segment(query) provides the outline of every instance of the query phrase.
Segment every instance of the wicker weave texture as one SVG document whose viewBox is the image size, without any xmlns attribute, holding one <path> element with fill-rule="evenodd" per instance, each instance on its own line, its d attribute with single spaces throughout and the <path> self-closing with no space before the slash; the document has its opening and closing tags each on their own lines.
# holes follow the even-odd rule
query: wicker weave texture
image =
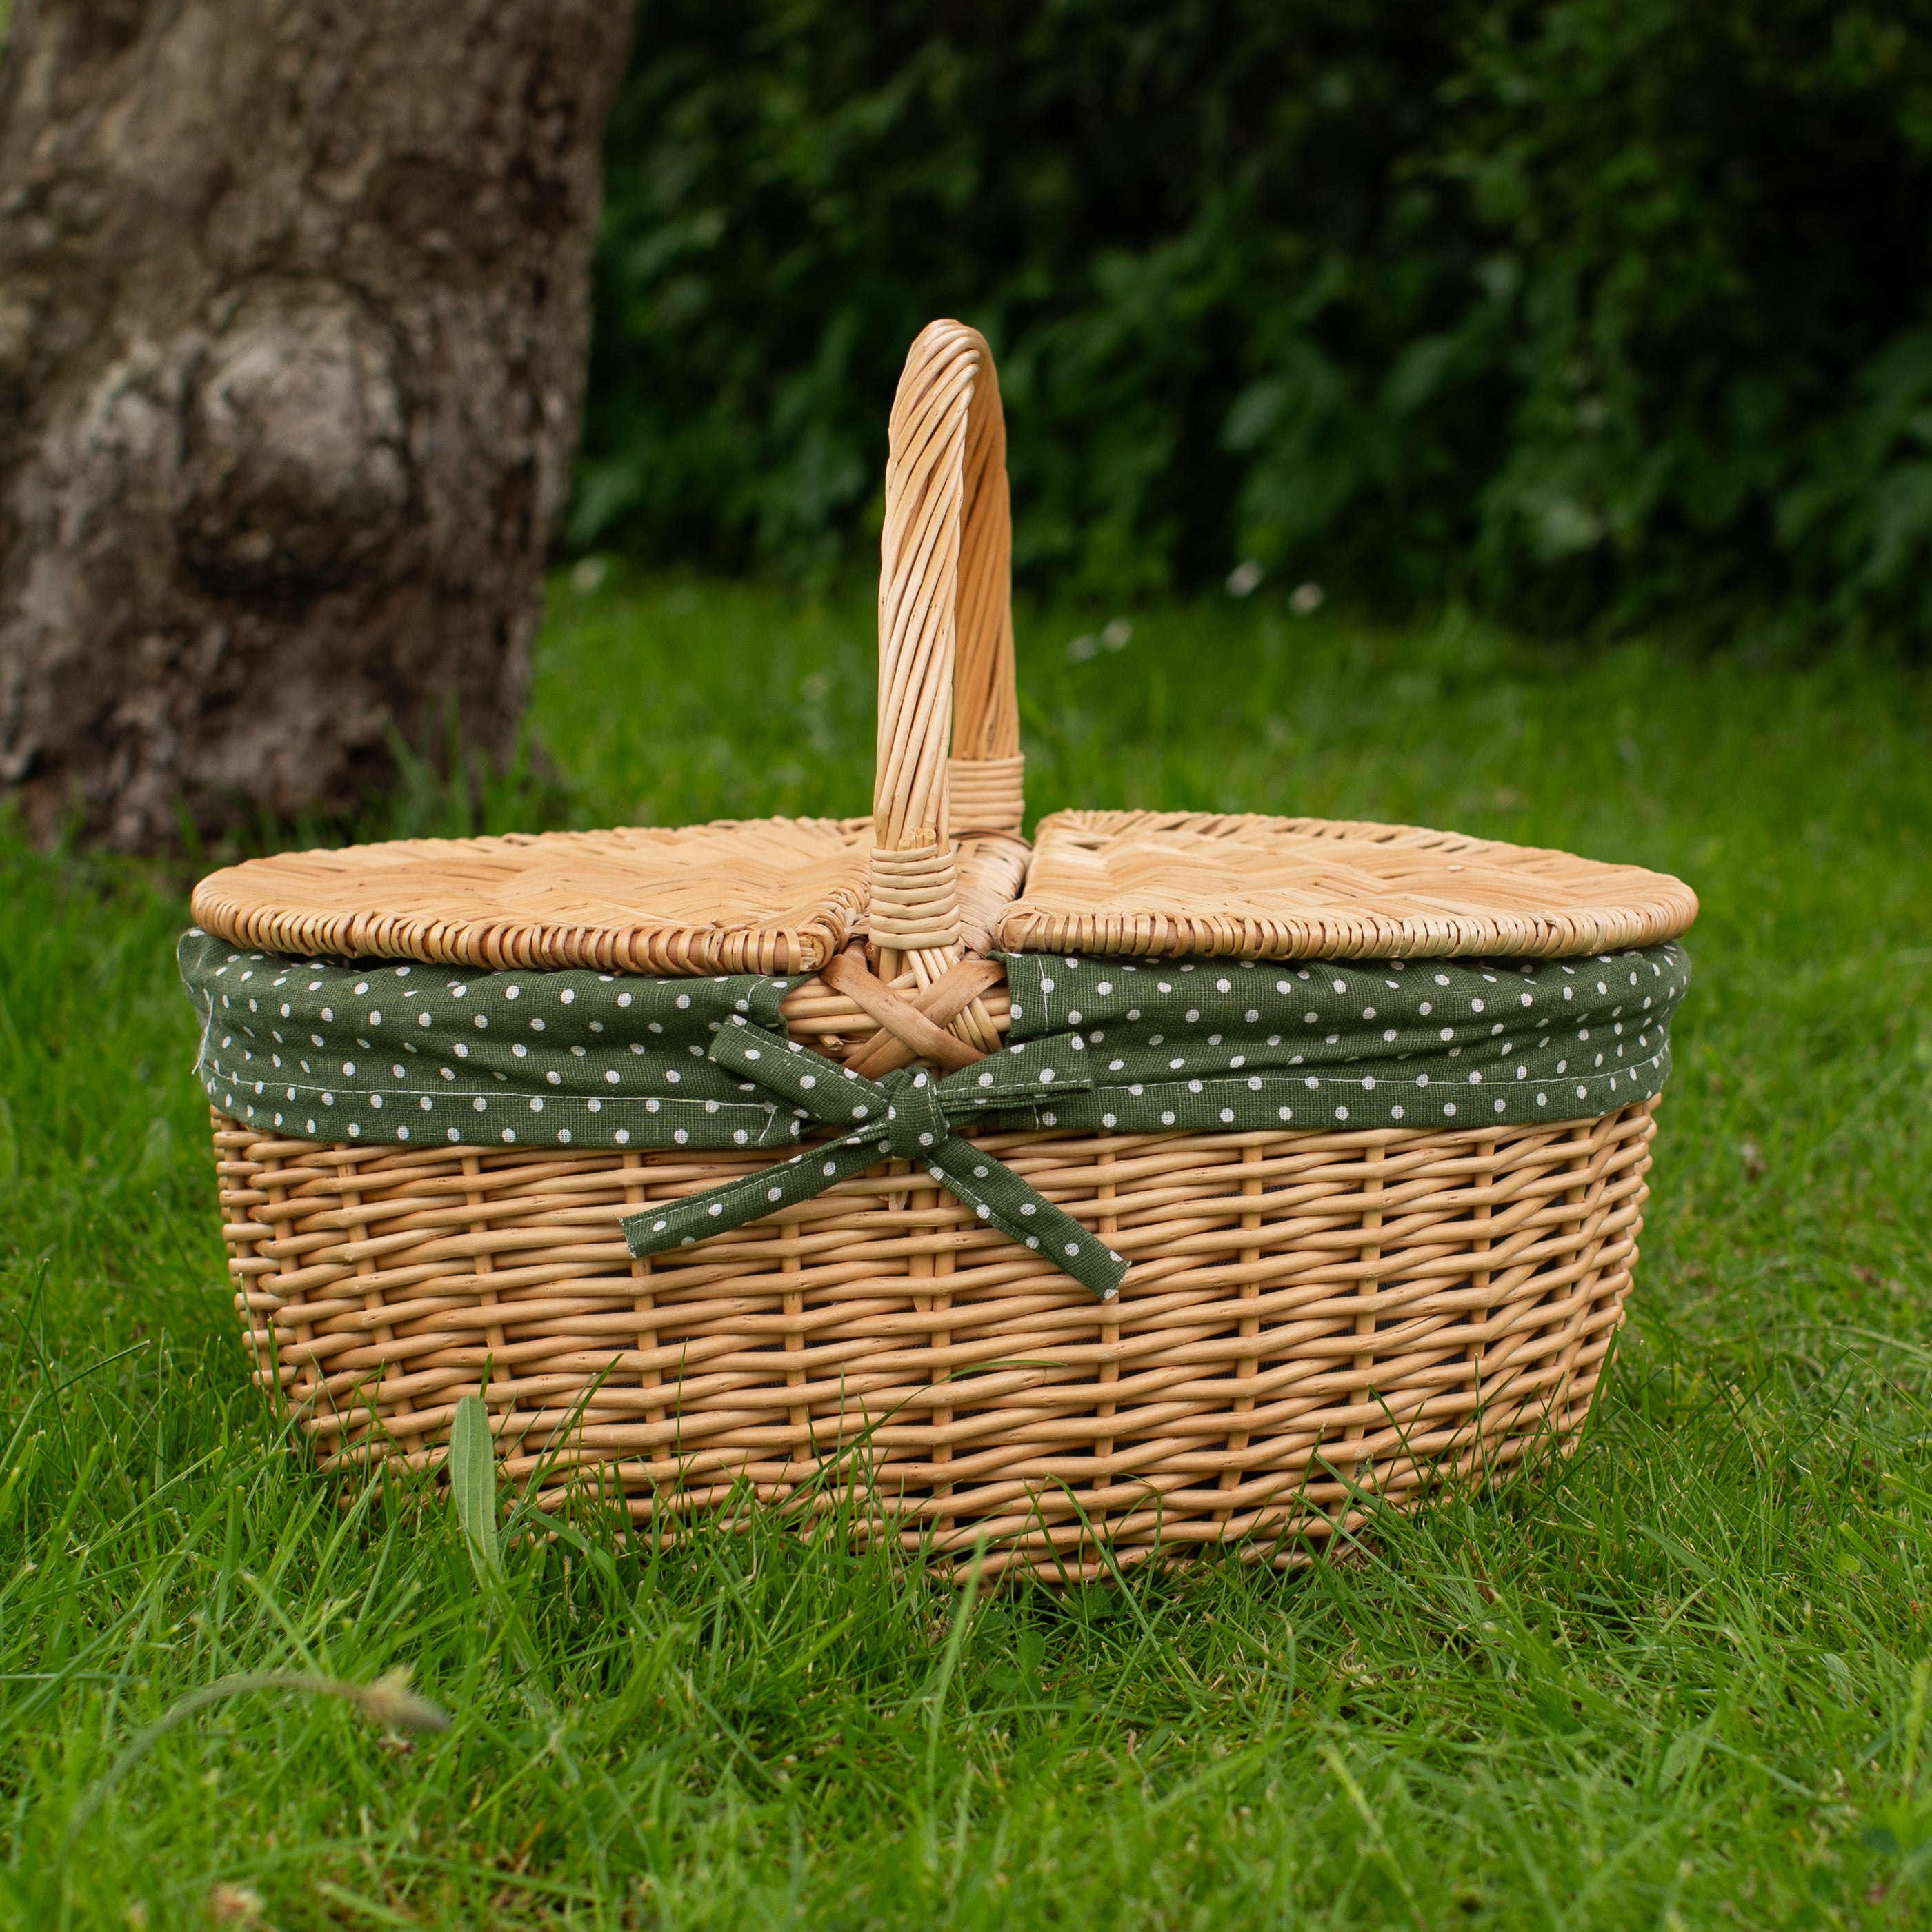
<svg viewBox="0 0 1932 1932">
<path fill-rule="evenodd" d="M 750 1496 L 806 1514 L 850 1508 L 862 1533 L 957 1555 L 987 1540 L 991 1568 L 1069 1577 L 1227 1539 L 1284 1563 L 1358 1515 L 1368 1493 L 1408 1500 L 1447 1476 L 1493 1469 L 1581 1425 L 1629 1293 L 1654 1124 L 1651 1102 L 1589 1121 L 1484 1131 L 975 1136 L 1134 1264 L 1118 1300 L 1103 1303 L 914 1172 L 887 1164 L 752 1226 L 645 1262 L 630 1256 L 622 1217 L 770 1165 L 769 1155 L 322 1145 L 215 1121 L 226 1234 L 260 1380 L 290 1402 L 326 1461 L 440 1461 L 458 1399 L 483 1390 L 511 1480 L 534 1480 L 554 1505 L 596 1496 L 656 1535 Z M 1581 954 L 1675 937 L 1696 914 L 1688 888 L 1652 873 L 1410 828 L 1157 813 L 1065 813 L 1047 821 L 1027 874 L 1008 586 L 1010 532 L 998 380 L 982 337 L 938 322 L 912 345 L 891 420 L 882 547 L 880 732 L 874 818 L 409 844 L 267 859 L 214 874 L 194 901 L 205 928 L 262 951 L 638 973 L 812 974 L 784 1002 L 793 1035 L 872 1077 L 917 1059 L 948 1065 L 998 1048 L 1011 1003 L 990 970 L 960 962 L 992 949 L 1252 958 Z M 878 977 L 847 941 L 870 923 Z"/>
<path fill-rule="evenodd" d="M 871 820 L 776 820 L 723 822 L 670 831 L 647 829 L 418 841 L 277 855 L 210 874 L 193 896 L 196 923 L 237 945 L 282 955 L 414 959 L 490 970 L 569 968 L 660 974 L 815 972 L 865 923 Z M 969 836 L 955 854 L 963 938 L 980 952 L 989 950 L 991 922 L 1018 890 L 1027 854 L 1016 837 Z"/>
<path fill-rule="evenodd" d="M 983 1136 L 984 1144 L 1137 1263 L 1118 1301 L 1103 1305 L 1022 1249 L 977 1225 L 951 1196 L 884 1166 L 769 1224 L 648 1262 L 631 1259 L 617 1228 L 622 1215 L 767 1163 L 756 1156 L 364 1149 L 268 1138 L 215 1117 L 224 1229 L 260 1380 L 292 1402 L 326 1461 L 438 1460 L 459 1397 L 484 1390 L 511 1480 L 536 1477 L 553 1506 L 598 1496 L 656 1534 L 748 1495 L 809 1512 L 844 1504 L 866 1532 L 958 1553 L 988 1538 L 989 1568 L 1066 1577 L 1099 1574 L 1102 1540 L 1126 1564 L 1234 1537 L 1283 1563 L 1358 1514 L 1367 1492 L 1406 1501 L 1448 1473 L 1489 1472 L 1581 1425 L 1623 1312 L 1646 1192 L 1654 1102 L 1598 1119 L 1515 1132 Z"/>
<path fill-rule="evenodd" d="M 777 818 L 693 826 L 410 841 L 271 856 L 218 871 L 200 883 L 192 899 L 196 922 L 233 944 L 289 955 L 401 958 L 492 969 L 578 968 L 653 974 L 812 971 L 839 949 L 865 908 L 870 821 Z"/>
<path fill-rule="evenodd" d="M 1008 950 L 1105 955 L 1246 958 L 1564 957 L 1657 943 L 1684 933 L 1697 914 L 1696 896 L 1681 880 L 1641 868 L 1410 826 L 1244 814 L 1065 811 L 1042 820 L 1023 894 L 996 922 L 998 941 Z"/>
</svg>

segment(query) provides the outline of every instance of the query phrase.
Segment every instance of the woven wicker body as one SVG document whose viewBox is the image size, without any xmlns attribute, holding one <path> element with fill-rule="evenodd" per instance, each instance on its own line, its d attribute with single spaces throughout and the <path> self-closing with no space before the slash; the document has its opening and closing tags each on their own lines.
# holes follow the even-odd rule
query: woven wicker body
<svg viewBox="0 0 1932 1932">
<path fill-rule="evenodd" d="M 620 1216 L 760 1164 L 756 1157 L 351 1148 L 272 1139 L 217 1121 L 226 1233 L 263 1374 L 298 1405 L 326 1460 L 399 1453 L 421 1467 L 439 1457 L 458 1400 L 484 1384 L 512 1478 L 539 1472 L 553 1504 L 580 1484 L 662 1534 L 743 1491 L 820 1510 L 845 1501 L 870 1530 L 956 1552 L 988 1539 L 988 1568 L 1092 1575 L 1102 1539 L 1123 1564 L 1240 1536 L 1260 1556 L 1288 1562 L 1377 1493 L 1402 1498 L 1451 1472 L 1491 1472 L 1584 1418 L 1629 1292 L 1654 1124 L 1646 1106 L 1604 1118 L 1515 1133 L 985 1137 L 1012 1166 L 1141 1264 L 1108 1304 L 974 1221 L 949 1195 L 880 1170 L 833 1190 L 784 1226 L 748 1229 L 682 1255 L 634 1262 L 618 1230 Z"/>
<path fill-rule="evenodd" d="M 772 1218 L 637 1259 L 621 1222 L 772 1165 L 772 1152 L 322 1144 L 215 1116 L 225 1232 L 260 1380 L 294 1408 L 325 1462 L 440 1461 L 458 1400 L 483 1394 L 509 1474 L 558 1503 L 596 1496 L 658 1535 L 748 1495 L 808 1514 L 846 1508 L 865 1533 L 956 1555 L 984 1542 L 987 1568 L 1068 1578 L 1235 1538 L 1260 1560 L 1294 1561 L 1365 1504 L 1499 1468 L 1581 1426 L 1630 1292 L 1653 1129 L 1654 1098 L 1592 1118 L 1454 1130 L 966 1133 L 1130 1267 L 1117 1298 L 1104 1300 L 904 1160 L 884 1160 Z M 467 966 L 812 974 L 783 999 L 790 1038 L 874 1082 L 908 1066 L 960 1070 L 999 1051 L 1015 1020 L 992 949 L 1312 958 L 1558 952 L 1672 937 L 1695 915 L 1689 890 L 1652 873 L 1406 829 L 1166 814 L 1062 814 L 1027 882 L 1007 579 L 1004 439 L 989 358 L 972 332 L 937 323 L 914 346 L 893 416 L 881 590 L 880 746 L 872 818 L 833 824 L 772 820 L 669 835 L 590 835 L 557 846 L 566 878 L 537 841 L 475 841 L 254 862 L 205 880 L 195 908 L 210 932 L 241 946 L 323 947 Z"/>
</svg>

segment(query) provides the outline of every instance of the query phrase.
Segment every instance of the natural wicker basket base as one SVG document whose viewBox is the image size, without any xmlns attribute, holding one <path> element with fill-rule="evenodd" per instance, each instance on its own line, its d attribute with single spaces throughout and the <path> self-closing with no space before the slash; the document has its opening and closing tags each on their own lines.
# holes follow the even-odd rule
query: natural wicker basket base
<svg viewBox="0 0 1932 1932">
<path fill-rule="evenodd" d="M 988 1539 L 986 1567 L 1068 1577 L 1098 1573 L 1101 1538 L 1122 1564 L 1239 1538 L 1260 1558 L 1290 1562 L 1375 1493 L 1408 1501 L 1445 1474 L 1488 1472 L 1581 1425 L 1624 1311 L 1646 1189 L 1654 1102 L 1594 1120 L 1507 1132 L 984 1136 L 1012 1167 L 1139 1263 L 1118 1302 L 1104 1305 L 1033 1255 L 979 1226 L 952 1197 L 882 1167 L 809 1203 L 782 1228 L 756 1226 L 679 1256 L 633 1262 L 617 1226 L 640 1203 L 701 1190 L 770 1156 L 361 1148 L 267 1138 L 215 1116 L 225 1232 L 262 1384 L 286 1390 L 325 1461 L 437 1461 L 458 1399 L 484 1384 L 511 1481 L 538 1472 L 551 1505 L 591 1487 L 659 1534 L 737 1497 L 854 1510 L 862 1532 L 956 1553 Z"/>
</svg>

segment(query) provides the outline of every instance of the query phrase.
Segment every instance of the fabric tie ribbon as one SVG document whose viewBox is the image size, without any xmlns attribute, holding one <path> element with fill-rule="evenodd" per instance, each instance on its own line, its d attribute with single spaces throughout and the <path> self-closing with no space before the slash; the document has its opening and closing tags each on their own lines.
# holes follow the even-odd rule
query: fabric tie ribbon
<svg viewBox="0 0 1932 1932">
<path fill-rule="evenodd" d="M 962 1138 L 953 1124 L 994 1105 L 1011 1106 L 1011 1095 L 990 1095 L 970 1068 L 942 1078 L 927 1070 L 896 1070 L 874 1082 L 786 1039 L 736 1016 L 715 1036 L 708 1056 L 714 1063 L 788 1102 L 797 1113 L 845 1132 L 776 1164 L 677 1202 L 655 1203 L 622 1221 L 629 1252 L 640 1258 L 682 1246 L 782 1213 L 890 1156 L 915 1161 L 986 1223 L 1043 1256 L 1105 1300 L 1117 1294 L 1128 1265 L 1121 1256 L 991 1154 Z"/>
</svg>

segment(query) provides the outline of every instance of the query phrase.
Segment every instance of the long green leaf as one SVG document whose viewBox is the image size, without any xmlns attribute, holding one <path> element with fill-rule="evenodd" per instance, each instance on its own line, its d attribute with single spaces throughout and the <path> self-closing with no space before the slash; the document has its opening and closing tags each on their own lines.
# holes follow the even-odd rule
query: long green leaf
<svg viewBox="0 0 1932 1932">
<path fill-rule="evenodd" d="M 448 1460 L 452 1492 L 457 1515 L 480 1581 L 494 1585 L 502 1575 L 498 1534 L 494 1446 L 485 1405 L 478 1396 L 466 1396 L 459 1401 L 452 1430 Z"/>
</svg>

